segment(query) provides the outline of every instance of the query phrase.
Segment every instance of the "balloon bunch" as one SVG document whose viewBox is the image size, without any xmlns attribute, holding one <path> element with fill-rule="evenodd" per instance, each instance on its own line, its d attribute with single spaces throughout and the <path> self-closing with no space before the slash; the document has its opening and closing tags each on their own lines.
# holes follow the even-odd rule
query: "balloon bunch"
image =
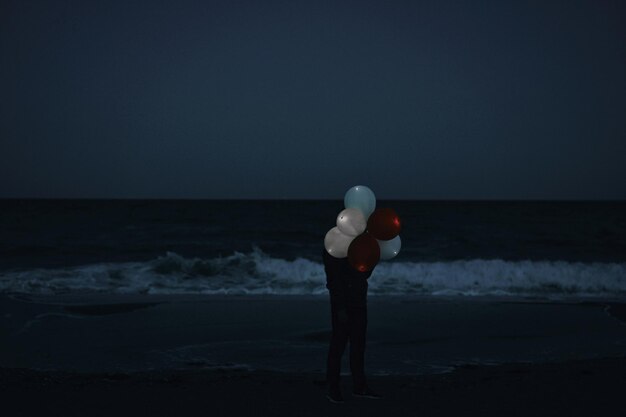
<svg viewBox="0 0 626 417">
<path fill-rule="evenodd" d="M 324 242 L 325 248 L 330 255 L 337 258 L 347 258 L 351 266 L 357 270 L 363 272 L 372 270 L 380 260 L 387 260 L 393 258 L 399 253 L 401 246 L 401 240 L 399 234 L 401 227 L 400 219 L 393 209 L 387 208 L 376 209 L 376 199 L 372 190 L 365 186 L 358 185 L 349 189 L 345 195 L 344 200 L 345 209 L 340 212 L 336 220 L 336 226 L 327 232 Z"/>
</svg>

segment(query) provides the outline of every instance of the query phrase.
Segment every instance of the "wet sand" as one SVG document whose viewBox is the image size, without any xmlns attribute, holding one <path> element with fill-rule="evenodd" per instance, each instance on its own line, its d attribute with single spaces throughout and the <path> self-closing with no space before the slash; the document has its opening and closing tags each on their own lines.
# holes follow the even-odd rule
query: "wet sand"
<svg viewBox="0 0 626 417">
<path fill-rule="evenodd" d="M 370 298 L 366 370 L 371 387 L 385 396 L 381 401 L 350 397 L 351 382 L 346 354 L 342 374 L 345 404 L 331 404 L 325 397 L 324 364 L 330 330 L 328 300 L 324 297 L 247 297 L 72 295 L 48 297 L 0 296 L 0 392 L 3 416 L 196 415 L 328 416 L 435 415 L 526 416 L 626 415 L 622 389 L 626 386 L 626 309 L 623 304 L 596 302 L 559 303 L 531 300 L 416 298 Z"/>
<path fill-rule="evenodd" d="M 385 397 L 379 400 L 351 397 L 348 382 L 343 384 L 345 400 L 344 404 L 333 404 L 325 399 L 325 386 L 316 374 L 235 371 L 161 371 L 134 373 L 69 373 L 57 371 L 40 372 L 22 369 L 0 369 L 3 416 L 174 416 L 178 415 L 227 416 L 425 416 L 461 415 L 494 416 L 579 416 L 626 415 L 626 403 L 623 398 L 623 390 L 626 385 L 626 360 L 621 358 L 534 365 L 524 364 L 461 367 L 451 373 L 435 375 L 370 377 L 370 384 Z"/>
</svg>

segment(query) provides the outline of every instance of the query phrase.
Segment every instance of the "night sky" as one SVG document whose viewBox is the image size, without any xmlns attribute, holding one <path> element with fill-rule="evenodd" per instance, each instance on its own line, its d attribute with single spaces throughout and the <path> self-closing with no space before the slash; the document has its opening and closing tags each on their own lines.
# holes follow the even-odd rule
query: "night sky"
<svg viewBox="0 0 626 417">
<path fill-rule="evenodd" d="M 381 199 L 625 199 L 626 191 L 626 3 L 621 1 L 362 1 L 225 1 L 11 1 L 0 3 L 0 197 L 111 198 L 340 198 L 352 184 L 369 185 Z"/>
</svg>

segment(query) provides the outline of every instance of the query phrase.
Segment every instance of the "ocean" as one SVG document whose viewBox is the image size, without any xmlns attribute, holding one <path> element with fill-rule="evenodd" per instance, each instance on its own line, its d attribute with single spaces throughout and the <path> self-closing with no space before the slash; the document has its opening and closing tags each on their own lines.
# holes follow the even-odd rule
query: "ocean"
<svg viewBox="0 0 626 417">
<path fill-rule="evenodd" d="M 343 208 L 343 200 L 1 200 L 0 205 L 0 294 L 60 295 L 101 293 L 112 294 L 319 295 L 327 293 L 321 257 L 325 233 L 335 225 L 335 218 Z M 376 206 L 394 208 L 403 222 L 401 252 L 395 259 L 379 263 L 369 281 L 369 296 L 487 296 L 550 299 L 626 299 L 626 202 L 408 201 L 380 201 Z"/>
</svg>

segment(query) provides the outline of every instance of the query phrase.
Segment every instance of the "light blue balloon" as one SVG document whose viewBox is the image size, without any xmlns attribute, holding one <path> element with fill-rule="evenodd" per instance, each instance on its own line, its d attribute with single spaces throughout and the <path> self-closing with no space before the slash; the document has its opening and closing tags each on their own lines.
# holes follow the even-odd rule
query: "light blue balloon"
<svg viewBox="0 0 626 417">
<path fill-rule="evenodd" d="M 377 240 L 380 248 L 380 260 L 388 260 L 393 258 L 400 252 L 401 246 L 401 240 L 399 235 L 394 238 L 386 241 L 382 240 Z"/>
<path fill-rule="evenodd" d="M 358 185 L 349 189 L 345 194 L 344 201 L 345 208 L 356 208 L 362 211 L 367 220 L 376 207 L 376 199 L 372 190 L 366 186 Z"/>
</svg>

